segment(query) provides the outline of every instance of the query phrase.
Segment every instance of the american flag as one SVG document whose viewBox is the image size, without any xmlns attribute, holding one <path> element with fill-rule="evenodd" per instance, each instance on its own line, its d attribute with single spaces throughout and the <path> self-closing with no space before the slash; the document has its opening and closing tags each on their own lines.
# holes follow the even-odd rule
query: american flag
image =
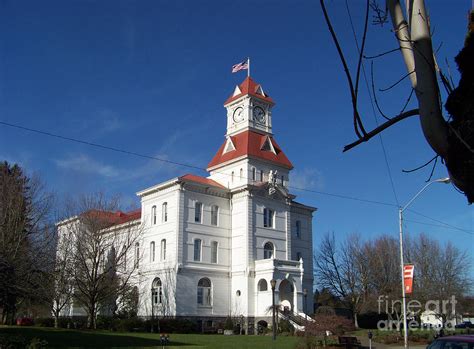
<svg viewBox="0 0 474 349">
<path fill-rule="evenodd" d="M 236 64 L 232 66 L 232 73 L 235 73 L 241 70 L 245 70 L 248 69 L 249 65 L 248 63 L 248 59 L 240 63 Z"/>
</svg>

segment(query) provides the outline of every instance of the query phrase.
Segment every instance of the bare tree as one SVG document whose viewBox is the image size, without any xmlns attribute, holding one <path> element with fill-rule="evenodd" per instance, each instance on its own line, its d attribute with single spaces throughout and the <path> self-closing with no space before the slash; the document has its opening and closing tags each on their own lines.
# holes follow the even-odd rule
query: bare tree
<svg viewBox="0 0 474 349">
<path fill-rule="evenodd" d="M 413 252 L 406 257 L 415 265 L 414 288 L 414 292 L 413 297 L 425 304 L 430 301 L 431 305 L 430 310 L 442 321 L 443 327 L 447 320 L 452 319 L 454 315 L 457 302 L 461 302 L 464 298 L 470 295 L 466 293 L 471 289 L 472 284 L 472 280 L 470 276 L 470 259 L 466 251 L 462 251 L 454 246 L 449 242 L 444 245 L 422 233 L 418 238 L 408 240 L 409 251 Z"/>
<path fill-rule="evenodd" d="M 474 44 L 474 21 L 471 14 L 470 36 L 466 41 L 465 51 L 457 61 L 463 76 L 459 87 L 454 90 L 438 65 L 433 53 L 429 19 L 424 0 L 411 0 L 406 2 L 405 14 L 399 0 L 386 0 L 385 10 L 373 0 L 366 0 L 365 19 L 362 37 L 358 44 L 359 56 L 355 78 L 351 73 L 327 11 L 324 0 L 320 0 L 324 16 L 344 68 L 352 99 L 354 128 L 358 140 L 344 147 L 344 152 L 366 141 L 394 124 L 411 116 L 418 115 L 425 139 L 437 155 L 443 159 L 453 182 L 465 195 L 469 203 L 474 202 L 474 183 L 472 179 L 474 171 L 474 121 L 473 104 L 472 79 L 472 73 L 469 67 L 474 59 L 472 51 Z M 367 34 L 369 13 L 370 8 L 374 10 L 376 22 L 383 22 L 390 16 L 402 58 L 408 71 L 405 77 L 409 77 L 419 107 L 406 111 L 404 107 L 401 113 L 392 117 L 388 117 L 386 122 L 369 132 L 365 130 L 358 108 L 358 92 Z M 440 90 L 437 81 L 437 73 L 448 92 L 452 94 L 448 100 L 448 110 L 454 119 L 448 123 L 443 116 Z"/>
<path fill-rule="evenodd" d="M 360 239 L 355 235 L 350 236 L 344 243 L 338 246 L 333 233 L 325 235 L 315 256 L 315 277 L 319 285 L 329 290 L 340 298 L 343 303 L 353 316 L 355 326 L 358 327 L 358 315 L 361 309 L 365 295 L 368 289 L 368 277 L 367 270 L 361 248 L 358 242 Z"/>
<path fill-rule="evenodd" d="M 69 212 L 74 213 L 71 218 L 60 222 L 60 235 L 66 234 L 71 236 L 73 240 L 74 276 L 74 301 L 83 306 L 88 314 L 88 328 L 96 328 L 96 317 L 99 312 L 109 315 L 115 312 L 117 299 L 120 293 L 137 280 L 136 272 L 141 258 L 140 239 L 143 231 L 139 214 L 132 214 L 128 215 L 118 211 L 118 199 L 107 200 L 102 193 L 83 197 L 77 201 L 69 202 Z"/>
<path fill-rule="evenodd" d="M 46 300 L 51 306 L 51 311 L 54 317 L 54 326 L 56 329 L 59 325 L 59 318 L 65 307 L 71 303 L 74 289 L 74 240 L 71 234 L 62 234 L 57 243 L 57 251 L 60 251 L 56 255 L 49 276 L 48 284 L 51 298 Z"/>
</svg>

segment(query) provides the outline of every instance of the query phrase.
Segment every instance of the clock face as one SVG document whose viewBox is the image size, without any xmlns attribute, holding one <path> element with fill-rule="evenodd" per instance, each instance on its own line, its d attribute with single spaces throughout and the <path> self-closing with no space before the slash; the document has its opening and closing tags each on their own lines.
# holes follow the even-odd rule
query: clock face
<svg viewBox="0 0 474 349">
<path fill-rule="evenodd" d="M 241 107 L 239 107 L 234 110 L 233 117 L 234 122 L 239 122 L 243 120 L 243 108 Z"/>
<path fill-rule="evenodd" d="M 265 119 L 266 117 L 264 109 L 258 106 L 255 106 L 253 110 L 253 116 L 256 121 L 260 123 L 265 123 Z"/>
</svg>

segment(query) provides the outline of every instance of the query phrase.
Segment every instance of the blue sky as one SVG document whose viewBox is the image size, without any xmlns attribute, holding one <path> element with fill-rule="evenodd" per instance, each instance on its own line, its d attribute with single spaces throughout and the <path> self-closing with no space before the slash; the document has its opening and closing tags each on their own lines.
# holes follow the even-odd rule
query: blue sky
<svg viewBox="0 0 474 349">
<path fill-rule="evenodd" d="M 416 116 L 396 125 L 381 134 L 387 161 L 378 137 L 343 154 L 342 147 L 356 139 L 352 127 L 350 98 L 342 68 L 317 1 L 78 1 L 4 1 L 0 2 L 0 120 L 53 133 L 205 168 L 223 140 L 227 116 L 222 104 L 245 77 L 245 73 L 230 74 L 230 67 L 250 55 L 253 77 L 276 102 L 273 112 L 273 131 L 278 142 L 295 166 L 291 179 L 293 187 L 394 204 L 404 204 L 422 187 L 429 174 L 429 168 L 408 174 L 400 171 L 419 166 L 434 156 L 423 137 Z M 138 203 L 134 193 L 146 187 L 185 173 L 206 174 L 201 171 L 86 146 L 0 125 L 0 159 L 19 163 L 31 173 L 39 173 L 49 188 L 61 196 L 98 191 L 121 195 L 126 208 Z M 397 207 L 372 204 L 312 192 L 293 190 L 299 201 L 319 208 L 314 217 L 314 240 L 316 245 L 324 233 L 334 231 L 339 238 L 355 232 L 368 239 L 384 233 L 398 237 Z M 461 249 L 469 249 L 471 261 L 474 242 L 474 212 L 463 197 L 450 185 L 434 184 L 410 207 L 437 222 L 408 211 L 405 232 L 413 237 L 423 231 L 444 243 L 450 240 Z M 468 0 L 446 1 L 427 1 L 430 11 L 435 47 L 439 46 L 438 61 L 445 70 L 448 62 L 455 83 L 459 79 L 453 58 L 462 46 L 466 30 L 466 15 L 472 4 Z M 357 53 L 343 0 L 328 1 L 328 8 L 353 71 Z M 406 73 L 398 52 L 374 61 L 376 88 L 386 88 Z M 367 55 L 377 54 L 397 47 L 389 24 L 369 27 Z M 408 80 L 388 92 L 377 94 L 387 115 L 394 115 L 401 109 L 409 92 Z M 360 110 L 368 130 L 374 128 L 375 121 L 364 80 L 361 80 Z M 355 28 L 360 33 L 363 1 L 350 1 Z M 446 177 L 446 169 L 438 164 L 433 178 Z M 465 229 L 461 231 L 444 226 L 440 222 Z M 364 64 L 370 80 L 370 60 Z M 387 163 L 394 183 L 392 189 Z"/>
</svg>

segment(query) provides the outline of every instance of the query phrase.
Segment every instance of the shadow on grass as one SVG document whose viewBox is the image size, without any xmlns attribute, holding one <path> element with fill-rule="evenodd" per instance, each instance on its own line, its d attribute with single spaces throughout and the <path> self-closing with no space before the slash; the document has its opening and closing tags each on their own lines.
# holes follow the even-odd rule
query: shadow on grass
<svg viewBox="0 0 474 349">
<path fill-rule="evenodd" d="M 138 333 L 136 334 L 122 333 L 68 330 L 60 329 L 25 327 L 0 327 L 0 335 L 4 336 L 21 337 L 28 339 L 38 338 L 48 342 L 48 348 L 106 348 L 115 347 L 113 348 L 161 347 L 159 335 L 143 334 Z M 192 344 L 175 342 L 171 340 L 168 346 L 193 346 Z"/>
</svg>

